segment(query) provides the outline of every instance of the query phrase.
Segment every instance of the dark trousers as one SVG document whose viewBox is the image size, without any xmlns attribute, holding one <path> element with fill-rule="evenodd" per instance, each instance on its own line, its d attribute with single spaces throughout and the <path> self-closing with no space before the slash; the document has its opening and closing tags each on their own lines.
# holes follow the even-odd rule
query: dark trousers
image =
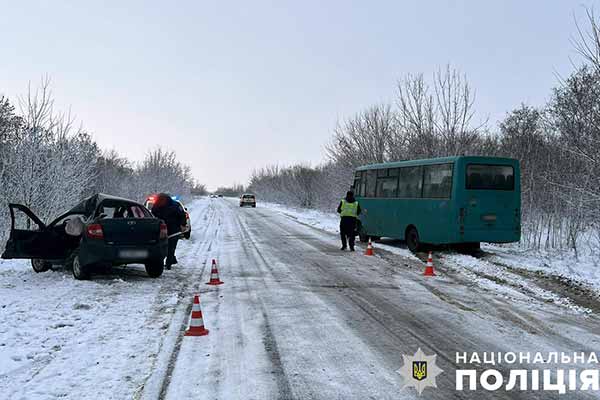
<svg viewBox="0 0 600 400">
<path fill-rule="evenodd" d="M 342 247 L 347 247 L 347 242 L 352 250 L 354 249 L 355 241 L 356 218 L 352 217 L 342 217 L 340 223 L 340 238 L 341 236 Z"/>
<path fill-rule="evenodd" d="M 168 252 L 166 262 L 167 265 L 172 265 L 176 263 L 175 251 L 177 246 L 177 243 L 179 239 L 179 237 L 173 237 L 168 240 Z"/>
</svg>

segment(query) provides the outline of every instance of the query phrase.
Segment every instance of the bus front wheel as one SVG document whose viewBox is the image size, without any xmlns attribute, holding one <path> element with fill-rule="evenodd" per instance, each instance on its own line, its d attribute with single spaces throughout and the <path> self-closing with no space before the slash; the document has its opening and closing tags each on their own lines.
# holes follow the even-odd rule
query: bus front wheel
<svg viewBox="0 0 600 400">
<path fill-rule="evenodd" d="M 406 232 L 406 240 L 407 246 L 412 253 L 416 253 L 420 250 L 421 246 L 421 245 L 418 232 L 416 228 L 414 227 L 410 227 Z"/>
<path fill-rule="evenodd" d="M 363 231 L 362 222 L 359 220 L 357 220 L 356 225 L 356 232 L 358 235 L 360 242 L 364 243 L 368 242 L 368 240 L 369 236 Z"/>
</svg>

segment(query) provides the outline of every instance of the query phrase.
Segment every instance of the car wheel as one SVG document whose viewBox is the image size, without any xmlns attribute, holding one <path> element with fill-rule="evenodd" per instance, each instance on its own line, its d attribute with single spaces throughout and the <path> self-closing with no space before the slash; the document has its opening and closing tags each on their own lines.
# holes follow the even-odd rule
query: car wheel
<svg viewBox="0 0 600 400">
<path fill-rule="evenodd" d="M 184 233 L 183 236 L 184 238 L 189 240 L 191 236 L 191 230 L 189 231 Z"/>
<path fill-rule="evenodd" d="M 149 261 L 145 263 L 145 268 L 148 275 L 149 276 L 153 278 L 157 278 L 161 276 L 164 270 L 164 264 L 162 259 L 155 259 L 153 260 L 149 260 Z"/>
<path fill-rule="evenodd" d="M 52 267 L 51 263 L 42 259 L 31 259 L 31 263 L 33 270 L 37 273 L 39 273 L 47 271 Z"/>
<path fill-rule="evenodd" d="M 67 267 L 71 268 L 74 278 L 78 280 L 86 280 L 90 278 L 90 274 L 89 270 L 86 266 L 82 265 L 79 256 L 79 249 L 75 249 L 69 256 L 67 260 Z"/>
<path fill-rule="evenodd" d="M 255 204 L 251 206 L 254 208 L 256 208 L 256 204 Z"/>
<path fill-rule="evenodd" d="M 407 230 L 405 239 L 406 239 L 407 246 L 412 253 L 416 253 L 420 250 L 421 246 L 421 245 L 418 232 L 416 228 L 415 227 L 411 227 Z"/>
</svg>

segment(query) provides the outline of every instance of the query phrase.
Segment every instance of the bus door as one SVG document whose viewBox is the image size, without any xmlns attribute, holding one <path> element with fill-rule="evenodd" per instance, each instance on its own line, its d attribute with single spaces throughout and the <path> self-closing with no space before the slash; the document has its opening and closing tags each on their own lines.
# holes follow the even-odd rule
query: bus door
<svg viewBox="0 0 600 400">
<path fill-rule="evenodd" d="M 398 205 L 397 195 L 398 193 L 398 168 L 389 168 L 391 169 L 378 170 L 376 196 L 378 199 L 378 212 L 376 218 L 376 223 L 379 228 L 379 235 L 393 237 L 398 237 L 399 233 L 399 219 L 403 211 Z"/>
</svg>

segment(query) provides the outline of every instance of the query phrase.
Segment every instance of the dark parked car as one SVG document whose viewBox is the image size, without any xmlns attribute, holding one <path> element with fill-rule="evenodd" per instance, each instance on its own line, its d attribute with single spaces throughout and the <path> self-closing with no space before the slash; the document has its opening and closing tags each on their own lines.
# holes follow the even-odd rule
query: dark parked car
<svg viewBox="0 0 600 400">
<path fill-rule="evenodd" d="M 156 218 L 142 205 L 131 200 L 103 194 L 97 194 L 84 200 L 46 226 L 29 208 L 19 204 L 10 204 L 11 224 L 10 235 L 2 259 L 31 259 L 33 269 L 37 272 L 47 271 L 54 264 L 62 264 L 72 269 L 75 279 L 88 279 L 92 268 L 96 266 L 107 266 L 143 263 L 149 276 L 158 277 L 163 273 L 164 262 L 167 252 L 167 227 L 162 221 Z"/>
</svg>

